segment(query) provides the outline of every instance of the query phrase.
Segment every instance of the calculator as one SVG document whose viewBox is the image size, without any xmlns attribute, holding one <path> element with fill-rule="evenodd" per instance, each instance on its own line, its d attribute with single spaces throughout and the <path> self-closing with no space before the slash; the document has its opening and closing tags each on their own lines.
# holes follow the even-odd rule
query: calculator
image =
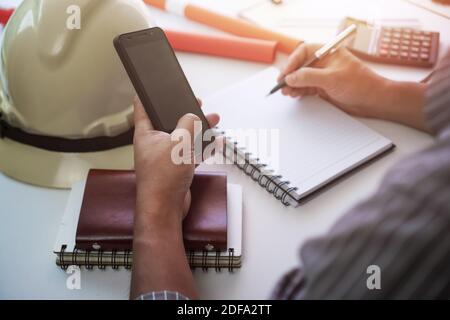
<svg viewBox="0 0 450 320">
<path fill-rule="evenodd" d="M 439 32 L 425 31 L 412 28 L 403 28 L 386 26 L 374 25 L 367 22 L 351 18 L 346 18 L 340 26 L 341 31 L 351 24 L 355 24 L 357 28 L 356 36 L 349 42 L 347 46 L 353 54 L 365 60 L 382 63 L 420 67 L 433 67 L 437 61 L 439 49 Z"/>
</svg>

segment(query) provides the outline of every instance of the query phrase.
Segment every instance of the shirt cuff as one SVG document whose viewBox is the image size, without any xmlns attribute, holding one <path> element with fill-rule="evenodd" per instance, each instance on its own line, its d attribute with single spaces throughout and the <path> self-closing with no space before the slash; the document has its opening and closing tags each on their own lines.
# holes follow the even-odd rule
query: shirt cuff
<svg viewBox="0 0 450 320">
<path fill-rule="evenodd" d="M 150 293 L 143 294 L 136 298 L 136 300 L 190 300 L 187 297 L 177 292 L 170 291 L 164 290 L 165 291 L 152 292 L 148 292 Z"/>
<path fill-rule="evenodd" d="M 436 135 L 439 136 L 448 131 L 450 126 L 450 94 L 449 90 L 450 88 L 448 80 L 450 76 L 450 51 L 440 62 L 432 76 L 429 84 L 426 97 L 425 116 L 428 128 Z"/>
</svg>

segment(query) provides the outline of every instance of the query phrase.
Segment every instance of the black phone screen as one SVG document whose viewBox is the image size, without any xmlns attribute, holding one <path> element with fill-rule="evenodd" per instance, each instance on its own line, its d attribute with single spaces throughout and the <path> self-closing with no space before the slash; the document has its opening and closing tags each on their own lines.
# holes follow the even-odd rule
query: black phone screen
<svg viewBox="0 0 450 320">
<path fill-rule="evenodd" d="M 162 30 L 158 28 L 153 28 L 119 37 L 120 49 L 119 55 L 126 55 L 127 65 L 124 63 L 131 80 L 140 98 L 156 129 L 167 132 L 172 132 L 176 127 L 178 120 L 184 115 L 188 113 L 192 113 L 198 116 L 202 121 L 202 132 L 209 128 L 207 121 L 174 53 Z"/>
</svg>

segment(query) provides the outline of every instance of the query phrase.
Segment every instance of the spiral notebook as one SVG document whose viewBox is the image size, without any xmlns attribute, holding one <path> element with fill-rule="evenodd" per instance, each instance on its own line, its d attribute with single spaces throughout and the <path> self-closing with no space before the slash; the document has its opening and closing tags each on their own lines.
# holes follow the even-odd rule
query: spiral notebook
<svg viewBox="0 0 450 320">
<path fill-rule="evenodd" d="M 122 267 L 130 269 L 132 265 L 132 260 L 133 256 L 131 250 L 81 250 L 76 248 L 76 240 L 77 228 L 86 182 L 82 181 L 74 184 L 70 193 L 68 201 L 53 250 L 56 256 L 56 264 L 64 269 L 71 265 L 83 266 L 87 269 L 91 269 L 95 268 L 103 269 L 109 266 L 115 269 Z M 187 251 L 186 255 L 191 268 L 201 268 L 205 270 L 212 268 L 219 272 L 222 268 L 231 272 L 236 268 L 241 268 L 242 228 L 242 190 L 241 186 L 232 184 L 227 184 L 227 212 L 228 226 L 227 239 L 228 249 L 221 251 Z"/>
<path fill-rule="evenodd" d="M 220 130 L 224 135 L 227 141 L 225 150 L 228 157 L 256 182 L 272 194 L 284 204 L 297 206 L 308 196 L 341 176 L 366 163 L 394 147 L 391 141 L 340 110 L 329 103 L 317 97 L 307 97 L 301 100 L 283 96 L 280 91 L 268 97 L 267 94 L 273 86 L 279 73 L 276 68 L 271 67 L 242 82 L 223 90 L 204 100 L 204 112 L 218 112 L 221 116 Z"/>
</svg>

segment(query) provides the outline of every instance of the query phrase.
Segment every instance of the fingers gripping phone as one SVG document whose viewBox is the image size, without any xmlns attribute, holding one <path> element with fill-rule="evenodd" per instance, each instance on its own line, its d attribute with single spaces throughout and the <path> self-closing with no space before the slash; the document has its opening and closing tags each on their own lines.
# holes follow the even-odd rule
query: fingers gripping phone
<svg viewBox="0 0 450 320">
<path fill-rule="evenodd" d="M 202 135 L 210 128 L 206 118 L 200 108 L 199 103 L 192 90 L 169 42 L 162 29 L 156 27 L 120 35 L 114 39 L 114 46 L 146 111 L 156 130 L 170 133 L 175 129 L 180 118 L 188 113 L 196 114 L 202 122 Z"/>
</svg>

